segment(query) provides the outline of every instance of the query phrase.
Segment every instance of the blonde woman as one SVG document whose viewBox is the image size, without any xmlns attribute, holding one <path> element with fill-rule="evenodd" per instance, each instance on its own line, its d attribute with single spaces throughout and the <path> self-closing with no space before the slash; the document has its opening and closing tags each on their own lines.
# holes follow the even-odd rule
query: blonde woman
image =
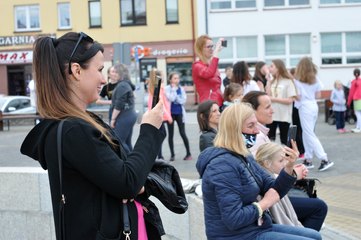
<svg viewBox="0 0 361 240">
<path fill-rule="evenodd" d="M 279 59 L 272 60 L 269 70 L 273 77 L 273 79 L 267 82 L 266 90 L 270 97 L 272 102 L 272 107 L 274 111 L 273 118 L 273 122 L 267 126 L 269 127 L 269 137 L 273 142 L 276 138 L 276 131 L 278 127 L 280 131 L 280 139 L 282 144 L 287 145 L 287 137 L 289 126 L 292 121 L 292 104 L 296 98 L 297 94 L 293 78 L 288 72 L 283 61 Z"/>
<path fill-rule="evenodd" d="M 258 240 L 273 239 L 277 240 L 286 239 L 292 240 L 321 239 L 321 235 L 312 230 L 312 234 L 303 228 L 298 228 L 291 226 L 273 224 L 270 215 L 265 211 L 282 198 L 292 186 L 296 178 L 293 172 L 293 167 L 298 155 L 296 144 L 292 142 L 293 149 L 285 147 L 285 152 L 289 155 L 284 158 L 288 161 L 285 167 L 275 179 L 256 163 L 246 146 L 246 139 L 250 136 L 258 133 L 256 116 L 252 107 L 244 103 L 235 103 L 226 108 L 221 116 L 217 135 L 214 141 L 214 147 L 207 148 L 200 154 L 196 166 L 199 173 L 202 178 L 202 187 L 204 207 L 206 234 L 208 239 L 254 239 Z M 259 195 L 264 197 L 259 201 Z"/>
</svg>

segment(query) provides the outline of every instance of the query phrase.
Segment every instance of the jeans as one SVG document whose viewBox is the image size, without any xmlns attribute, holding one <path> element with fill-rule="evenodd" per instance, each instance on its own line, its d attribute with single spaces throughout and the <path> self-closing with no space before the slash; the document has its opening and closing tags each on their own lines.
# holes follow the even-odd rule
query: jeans
<svg viewBox="0 0 361 240">
<path fill-rule="evenodd" d="M 120 141 L 122 141 L 127 147 L 129 151 L 133 150 L 131 139 L 132 139 L 133 128 L 136 122 L 137 118 L 137 114 L 134 109 L 131 109 L 120 112 L 116 120 L 115 125 L 115 131 Z"/>
<path fill-rule="evenodd" d="M 313 239 L 317 240 L 321 240 L 322 238 L 320 233 L 312 229 L 300 227 L 296 227 L 287 225 L 273 224 L 272 227 L 272 231 L 263 233 L 257 236 L 256 240 L 308 240 Z"/>
<path fill-rule="evenodd" d="M 297 215 L 298 219 L 302 224 L 303 226 L 314 229 L 318 232 L 320 230 L 325 219 L 327 214 L 328 208 L 327 204 L 322 200 L 318 198 L 305 198 L 293 197 L 289 197 L 289 198 L 294 209 Z"/>
<path fill-rule="evenodd" d="M 336 121 L 336 128 L 337 130 L 342 129 L 345 127 L 345 112 L 343 111 L 334 111 L 334 113 Z"/>
</svg>

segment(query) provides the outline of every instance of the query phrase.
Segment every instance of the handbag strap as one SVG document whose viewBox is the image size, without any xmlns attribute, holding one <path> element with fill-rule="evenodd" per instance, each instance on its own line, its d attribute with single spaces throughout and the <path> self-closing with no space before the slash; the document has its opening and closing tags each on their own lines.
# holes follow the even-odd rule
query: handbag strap
<svg viewBox="0 0 361 240">
<path fill-rule="evenodd" d="M 128 240 L 130 240 L 131 231 L 130 226 L 129 216 L 128 212 L 128 208 L 127 203 L 123 203 L 123 222 L 124 226 L 123 233 L 125 235 L 125 239 Z"/>
<path fill-rule="evenodd" d="M 60 194 L 61 196 L 59 210 L 59 230 L 60 238 L 61 240 L 65 240 L 65 222 L 64 209 L 66 201 L 65 196 L 63 192 L 63 184 L 62 176 L 63 178 L 62 171 L 62 130 L 65 120 L 61 120 L 58 126 L 57 131 L 57 154 L 59 170 L 59 176 Z"/>
</svg>

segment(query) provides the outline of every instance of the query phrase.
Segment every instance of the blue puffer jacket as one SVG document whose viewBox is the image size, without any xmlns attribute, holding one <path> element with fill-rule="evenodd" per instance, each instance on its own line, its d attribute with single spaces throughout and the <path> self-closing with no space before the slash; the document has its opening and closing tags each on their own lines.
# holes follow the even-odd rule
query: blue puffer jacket
<svg viewBox="0 0 361 240">
<path fill-rule="evenodd" d="M 282 198 L 292 186 L 296 178 L 288 174 L 282 170 L 278 178 L 274 179 L 260 166 L 256 163 L 252 156 L 248 156 L 244 158 L 249 167 L 253 172 L 261 186 L 261 190 L 257 183 L 243 162 L 238 156 L 223 148 L 210 147 L 204 150 L 199 157 L 196 166 L 199 173 L 202 179 L 202 186 L 205 218 L 206 234 L 208 239 L 248 239 L 255 239 L 259 233 L 264 232 L 271 231 L 272 227 L 272 222 L 269 214 L 264 214 L 262 227 L 257 225 L 258 215 L 258 211 L 252 202 L 255 202 L 258 195 L 267 192 L 269 188 L 275 188 Z"/>
</svg>

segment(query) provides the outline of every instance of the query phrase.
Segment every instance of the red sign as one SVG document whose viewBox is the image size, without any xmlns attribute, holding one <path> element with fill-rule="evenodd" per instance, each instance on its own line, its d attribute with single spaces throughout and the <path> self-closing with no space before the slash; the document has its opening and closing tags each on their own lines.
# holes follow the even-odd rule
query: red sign
<svg viewBox="0 0 361 240">
<path fill-rule="evenodd" d="M 0 52 L 0 64 L 6 64 L 25 63 L 32 63 L 33 57 L 33 52 L 31 51 L 15 51 L 13 52 Z"/>
</svg>

